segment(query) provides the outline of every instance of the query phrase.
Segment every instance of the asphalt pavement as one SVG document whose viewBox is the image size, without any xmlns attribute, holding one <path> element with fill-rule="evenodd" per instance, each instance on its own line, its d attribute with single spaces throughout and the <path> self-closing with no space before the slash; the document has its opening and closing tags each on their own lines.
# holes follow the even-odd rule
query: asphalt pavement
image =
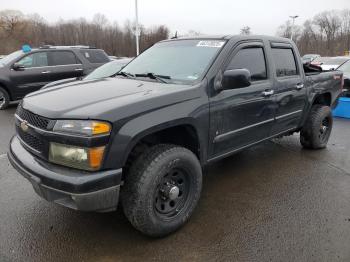
<svg viewBox="0 0 350 262">
<path fill-rule="evenodd" d="M 295 135 L 266 142 L 214 164 L 205 169 L 204 186 L 201 200 L 194 214 L 186 225 L 176 233 L 162 239 L 150 239 L 135 231 L 124 217 L 120 209 L 116 212 L 100 214 L 76 212 L 45 201 L 35 194 L 30 184 L 11 167 L 5 154 L 11 137 L 14 133 L 13 122 L 14 106 L 8 110 L 0 112 L 0 261 L 141 261 L 330 261 L 350 261 L 350 120 L 339 119 L 335 120 L 333 133 L 327 149 L 318 151 L 303 150 L 299 144 L 299 136 Z"/>
</svg>

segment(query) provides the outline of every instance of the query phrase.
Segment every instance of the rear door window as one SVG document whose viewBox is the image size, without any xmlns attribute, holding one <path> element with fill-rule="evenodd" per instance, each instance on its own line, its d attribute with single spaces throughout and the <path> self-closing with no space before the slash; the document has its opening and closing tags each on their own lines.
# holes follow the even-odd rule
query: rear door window
<svg viewBox="0 0 350 262">
<path fill-rule="evenodd" d="M 80 53 L 91 63 L 106 63 L 110 61 L 109 57 L 108 57 L 104 51 L 96 49 L 97 50 L 91 49 L 87 49 L 89 50 L 80 50 Z"/>
<path fill-rule="evenodd" d="M 54 52 L 50 52 L 50 65 L 54 66 L 65 65 L 70 65 L 79 64 L 79 63 L 74 53 L 70 51 L 52 51 Z"/>
<path fill-rule="evenodd" d="M 290 48 L 272 48 L 272 54 L 274 62 L 276 69 L 276 73 L 277 77 L 282 77 L 298 75 L 298 72 L 295 57 L 292 49 Z"/>
</svg>

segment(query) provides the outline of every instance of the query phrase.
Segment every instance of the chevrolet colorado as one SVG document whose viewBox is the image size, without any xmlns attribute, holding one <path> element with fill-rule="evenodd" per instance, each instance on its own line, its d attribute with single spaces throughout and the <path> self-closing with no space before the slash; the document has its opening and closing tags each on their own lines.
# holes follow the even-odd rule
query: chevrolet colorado
<svg viewBox="0 0 350 262">
<path fill-rule="evenodd" d="M 305 71 L 295 44 L 288 39 L 263 36 L 219 36 L 168 40 L 157 43 L 132 61 L 114 77 L 97 80 L 88 80 L 60 85 L 27 95 L 20 104 L 15 115 L 17 133 L 11 140 L 8 156 L 13 166 L 31 182 L 36 193 L 47 200 L 77 210 L 105 212 L 115 210 L 120 198 L 125 215 L 135 228 L 147 235 L 157 237 L 166 235 L 180 228 L 193 213 L 201 194 L 202 182 L 202 168 L 206 165 L 268 139 L 300 131 L 300 144 L 307 149 L 320 149 L 326 147 L 332 128 L 332 118 L 331 109 L 342 90 L 342 73 L 338 71 L 324 72 L 314 69 Z"/>
</svg>

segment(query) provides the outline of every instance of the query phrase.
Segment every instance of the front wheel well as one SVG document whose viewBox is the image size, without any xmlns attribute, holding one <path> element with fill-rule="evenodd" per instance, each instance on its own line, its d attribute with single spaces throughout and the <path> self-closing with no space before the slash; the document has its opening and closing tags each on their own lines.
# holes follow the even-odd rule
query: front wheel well
<svg viewBox="0 0 350 262">
<path fill-rule="evenodd" d="M 200 161 L 201 156 L 200 151 L 200 147 L 198 135 L 194 127 L 191 125 L 184 124 L 182 125 L 171 127 L 149 134 L 140 139 L 136 144 L 131 150 L 127 158 L 125 165 L 126 169 L 130 166 L 133 161 L 148 148 L 158 144 L 172 144 L 176 145 L 181 146 L 188 149 L 194 153 Z"/>
</svg>

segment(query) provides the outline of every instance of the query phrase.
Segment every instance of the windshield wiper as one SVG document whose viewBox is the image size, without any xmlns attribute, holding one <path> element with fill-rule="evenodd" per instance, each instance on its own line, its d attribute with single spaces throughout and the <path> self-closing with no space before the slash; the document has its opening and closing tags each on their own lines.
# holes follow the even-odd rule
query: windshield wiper
<svg viewBox="0 0 350 262">
<path fill-rule="evenodd" d="M 135 75 L 132 74 L 127 72 L 121 71 L 116 74 L 114 75 L 120 75 L 131 78 L 135 78 Z"/>
<path fill-rule="evenodd" d="M 148 77 L 148 78 L 157 80 L 159 82 L 166 83 L 170 83 L 167 81 L 163 79 L 169 79 L 170 81 L 171 77 L 170 76 L 158 75 L 157 75 L 153 73 L 146 73 L 144 74 L 135 74 L 136 77 Z"/>
</svg>

